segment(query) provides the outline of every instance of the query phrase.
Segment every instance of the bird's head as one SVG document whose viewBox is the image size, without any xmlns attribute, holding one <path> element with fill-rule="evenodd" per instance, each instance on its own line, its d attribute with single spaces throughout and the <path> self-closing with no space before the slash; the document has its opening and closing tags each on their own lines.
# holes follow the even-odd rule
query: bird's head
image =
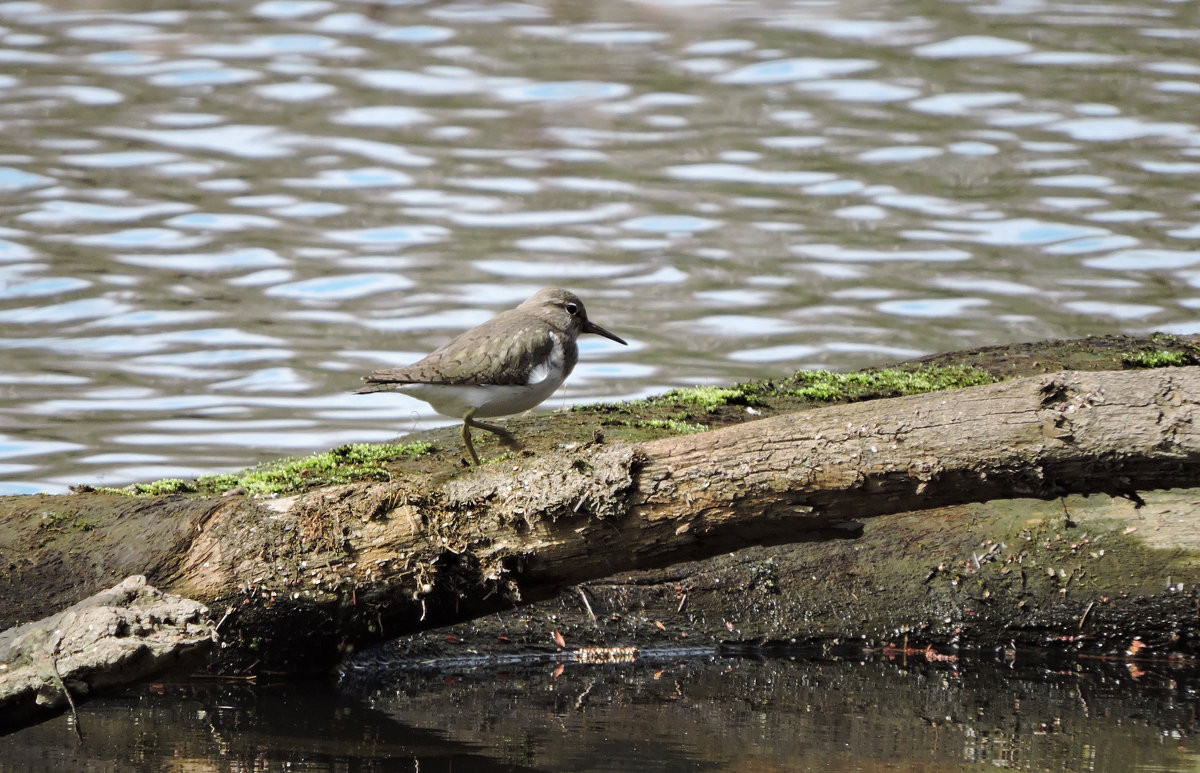
<svg viewBox="0 0 1200 773">
<path fill-rule="evenodd" d="M 560 288 L 544 288 L 520 305 L 536 313 L 555 327 L 576 336 L 582 333 L 590 333 L 600 335 L 623 345 L 627 345 L 626 341 L 595 323 L 589 320 L 583 303 L 574 293 Z"/>
</svg>

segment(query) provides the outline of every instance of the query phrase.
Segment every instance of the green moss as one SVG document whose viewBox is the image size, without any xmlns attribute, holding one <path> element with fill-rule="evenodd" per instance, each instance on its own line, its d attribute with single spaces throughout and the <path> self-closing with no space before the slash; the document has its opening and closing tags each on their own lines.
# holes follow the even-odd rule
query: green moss
<svg viewBox="0 0 1200 773">
<path fill-rule="evenodd" d="M 65 531 L 69 529 L 86 532 L 96 529 L 96 524 L 74 514 L 55 511 L 43 513 L 37 528 L 43 530 Z"/>
<path fill-rule="evenodd" d="M 841 374 L 828 371 L 806 371 L 797 373 L 779 386 L 778 391 L 786 395 L 821 402 L 850 401 L 870 398 L 901 396 L 994 383 L 998 379 L 986 371 L 970 366 L 925 366 L 912 370 L 889 369 Z"/>
<path fill-rule="evenodd" d="M 1141 368 L 1145 369 L 1174 366 L 1182 366 L 1195 364 L 1195 359 L 1190 355 L 1184 352 L 1163 350 L 1144 350 L 1127 354 L 1122 357 L 1122 362 L 1125 367 L 1135 369 Z"/>
<path fill-rule="evenodd" d="M 726 388 L 710 386 L 697 386 L 689 388 L 674 390 L 662 396 L 661 401 L 666 404 L 698 407 L 710 412 L 732 401 L 745 401 L 746 393 L 740 388 Z"/>
<path fill-rule="evenodd" d="M 168 478 L 144 484 L 138 484 L 138 493 L 150 496 L 166 495 L 184 492 L 194 489 L 194 485 L 177 478 Z"/>
<path fill-rule="evenodd" d="M 910 367 L 839 374 L 826 371 L 800 372 L 783 381 L 746 382 L 730 387 L 700 386 L 674 390 L 662 395 L 629 402 L 576 406 L 574 410 L 606 415 L 608 424 L 634 430 L 650 430 L 652 434 L 622 433 L 623 440 L 637 441 L 669 434 L 691 434 L 734 423 L 745 418 L 800 408 L 804 402 L 843 402 L 906 395 L 992 383 L 999 379 L 983 369 L 964 365 L 941 366 L 924 363 Z"/>
<path fill-rule="evenodd" d="M 430 443 L 418 442 L 409 444 L 353 444 L 341 446 L 326 452 L 301 458 L 289 458 L 263 464 L 241 472 L 203 476 L 193 481 L 166 479 L 119 489 L 100 489 L 107 492 L 146 496 L 186 493 L 214 494 L 238 488 L 250 494 L 267 495 L 290 493 L 317 486 L 344 483 L 366 479 L 387 480 L 390 476 L 383 463 L 405 456 L 419 458 L 431 449 Z"/>
<path fill-rule="evenodd" d="M 622 425 L 637 429 L 653 429 L 666 430 L 674 434 L 694 434 L 707 431 L 708 427 L 702 424 L 694 423 L 676 419 L 646 419 L 642 420 L 629 420 L 622 422 Z"/>
</svg>

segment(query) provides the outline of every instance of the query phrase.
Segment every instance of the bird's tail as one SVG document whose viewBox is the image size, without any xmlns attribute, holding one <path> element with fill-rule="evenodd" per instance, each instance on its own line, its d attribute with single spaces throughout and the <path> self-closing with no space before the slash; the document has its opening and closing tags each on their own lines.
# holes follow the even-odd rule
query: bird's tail
<svg viewBox="0 0 1200 773">
<path fill-rule="evenodd" d="M 395 383 L 388 383 L 371 383 L 352 392 L 354 394 L 362 394 L 373 393 L 383 391 L 390 391 L 396 389 L 399 385 Z"/>
</svg>

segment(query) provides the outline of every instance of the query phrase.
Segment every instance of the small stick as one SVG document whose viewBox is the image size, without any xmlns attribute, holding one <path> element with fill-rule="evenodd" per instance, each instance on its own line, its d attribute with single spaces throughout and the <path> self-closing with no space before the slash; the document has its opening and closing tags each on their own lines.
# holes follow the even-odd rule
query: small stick
<svg viewBox="0 0 1200 773">
<path fill-rule="evenodd" d="M 598 620 L 590 604 L 585 591 L 582 587 L 577 585 L 575 589 L 582 601 L 589 617 L 594 626 L 598 626 Z"/>
<path fill-rule="evenodd" d="M 1094 600 L 1087 605 L 1083 614 L 1080 619 L 1078 626 L 1079 629 L 1082 630 L 1084 626 L 1085 620 L 1095 604 Z"/>
<path fill-rule="evenodd" d="M 74 731 L 80 743 L 84 742 L 80 719 L 78 715 L 76 706 L 70 691 L 65 684 L 57 668 L 56 662 L 58 650 L 62 640 L 63 634 L 61 630 L 56 631 L 57 637 L 48 655 L 50 670 L 57 684 L 64 694 L 68 702 L 73 720 Z"/>
</svg>

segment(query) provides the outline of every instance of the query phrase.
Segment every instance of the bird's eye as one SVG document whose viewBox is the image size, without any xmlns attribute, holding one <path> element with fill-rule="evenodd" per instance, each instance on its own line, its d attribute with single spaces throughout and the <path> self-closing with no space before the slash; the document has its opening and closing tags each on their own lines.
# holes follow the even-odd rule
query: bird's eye
<svg viewBox="0 0 1200 773">
<path fill-rule="evenodd" d="M 577 315 L 579 312 L 579 305 L 573 302 L 568 302 L 564 307 L 569 314 L 573 316 Z"/>
</svg>

